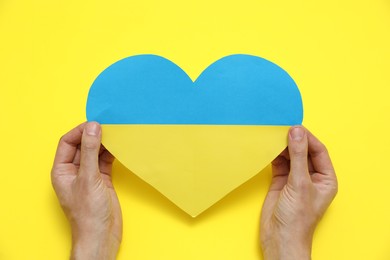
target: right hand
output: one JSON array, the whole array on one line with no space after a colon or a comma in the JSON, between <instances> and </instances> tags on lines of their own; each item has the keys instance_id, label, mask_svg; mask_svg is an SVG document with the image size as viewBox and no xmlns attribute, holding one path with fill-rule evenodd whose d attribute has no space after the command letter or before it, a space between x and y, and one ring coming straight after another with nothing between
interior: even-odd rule
<instances>
[{"instance_id":1,"label":"right hand","mask_svg":"<svg viewBox=\"0 0 390 260\"><path fill-rule=\"evenodd\" d=\"M326 148L321 142L302 126L290 127L288 141L288 148L279 155L272 163L272 181L262 209L260 230L261 242L265 259L310 259L313 233L319 221L336 195L338 188L336 175Z\"/></svg>"}]
</instances>

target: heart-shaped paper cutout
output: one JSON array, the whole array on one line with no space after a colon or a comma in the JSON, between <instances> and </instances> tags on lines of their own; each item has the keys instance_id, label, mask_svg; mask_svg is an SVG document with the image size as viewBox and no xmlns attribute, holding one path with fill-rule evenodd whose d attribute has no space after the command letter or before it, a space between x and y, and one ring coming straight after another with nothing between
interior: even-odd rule
<instances>
[{"instance_id":1,"label":"heart-shaped paper cutout","mask_svg":"<svg viewBox=\"0 0 390 260\"><path fill-rule=\"evenodd\" d=\"M292 125L301 124L303 112L300 93L292 78L282 69L273 63L259 57L239 54L225 57L213 63L193 82L181 68L165 58L154 55L139 55L126 58L115 63L102 72L93 83L89 93L87 105L87 120L101 122L103 130L103 144L124 165L163 194L190 215L196 216L259 172L286 147L288 127Z\"/></svg>"}]
</instances>

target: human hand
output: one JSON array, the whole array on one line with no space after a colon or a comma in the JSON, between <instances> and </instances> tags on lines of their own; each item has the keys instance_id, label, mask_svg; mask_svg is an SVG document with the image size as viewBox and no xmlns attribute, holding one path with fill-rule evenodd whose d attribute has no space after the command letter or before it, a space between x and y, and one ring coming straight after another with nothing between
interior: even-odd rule
<instances>
[{"instance_id":1,"label":"human hand","mask_svg":"<svg viewBox=\"0 0 390 260\"><path fill-rule=\"evenodd\" d=\"M59 142L51 174L51 180L59 201L64 212L70 223L72 232L72 259L115 259L122 237L122 216L119 202L116 193L112 184L111 175L112 165L114 158L101 144L101 128L99 124L95 122L86 123L78 126L63 136Z\"/></svg>"},{"instance_id":2,"label":"human hand","mask_svg":"<svg viewBox=\"0 0 390 260\"><path fill-rule=\"evenodd\" d=\"M302 126L290 127L288 141L288 146L272 163L272 181L262 209L260 228L261 245L263 249L264 258L273 260L284 259L310 259L313 234L317 224L336 195L338 187L336 175L326 148L321 142Z\"/></svg>"}]
</instances>

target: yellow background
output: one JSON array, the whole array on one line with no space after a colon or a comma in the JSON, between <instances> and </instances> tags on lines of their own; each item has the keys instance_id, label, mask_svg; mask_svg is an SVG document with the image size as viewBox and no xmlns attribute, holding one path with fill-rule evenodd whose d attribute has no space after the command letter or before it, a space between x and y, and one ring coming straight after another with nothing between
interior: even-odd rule
<instances>
[{"instance_id":1,"label":"yellow background","mask_svg":"<svg viewBox=\"0 0 390 260\"><path fill-rule=\"evenodd\" d=\"M313 259L390 259L390 172L389 168L390 126L389 120L390 104L390 2L386 0L273 1L257 0L223 1L198 0L86 1L20 1L2 0L0 4L0 121L1 160L0 199L0 259L68 259L70 247L70 234L68 225L52 190L49 174L57 142L61 135L85 119L85 106L88 90L95 77L106 67L117 60L133 54L150 53L162 55L178 64L194 79L213 61L231 53L245 53L262 56L285 68L296 81L302 94L305 109L304 124L316 134L329 148L339 179L339 194L316 231L313 248ZM153 189L116 163L114 167L114 181L122 206L124 218L124 237L118 259L262 259L258 243L258 225L261 206L270 180L269 167L197 218L192 219Z\"/></svg>"}]
</instances>

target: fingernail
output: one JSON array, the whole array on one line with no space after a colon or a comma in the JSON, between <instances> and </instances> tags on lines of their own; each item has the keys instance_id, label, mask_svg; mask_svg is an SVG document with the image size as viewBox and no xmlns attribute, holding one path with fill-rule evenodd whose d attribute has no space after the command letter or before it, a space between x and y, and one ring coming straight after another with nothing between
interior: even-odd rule
<instances>
[{"instance_id":1,"label":"fingernail","mask_svg":"<svg viewBox=\"0 0 390 260\"><path fill-rule=\"evenodd\" d=\"M304 129L301 127L293 127L290 132L290 133L292 140L297 141L303 140L302 139L304 135Z\"/></svg>"},{"instance_id":2,"label":"fingernail","mask_svg":"<svg viewBox=\"0 0 390 260\"><path fill-rule=\"evenodd\" d=\"M99 134L100 128L99 130L99 125L97 123L91 122L93 123L88 123L86 127L86 131L87 135L93 136L97 136Z\"/></svg>"}]
</instances>

